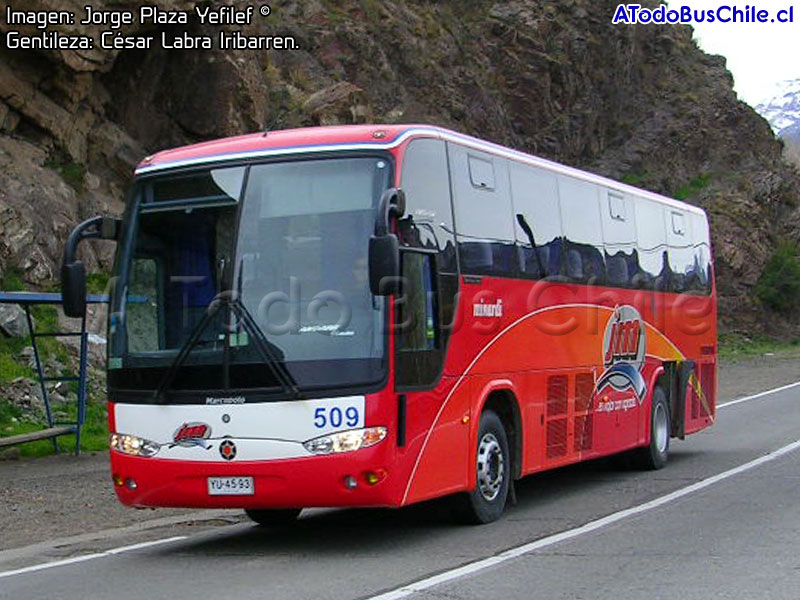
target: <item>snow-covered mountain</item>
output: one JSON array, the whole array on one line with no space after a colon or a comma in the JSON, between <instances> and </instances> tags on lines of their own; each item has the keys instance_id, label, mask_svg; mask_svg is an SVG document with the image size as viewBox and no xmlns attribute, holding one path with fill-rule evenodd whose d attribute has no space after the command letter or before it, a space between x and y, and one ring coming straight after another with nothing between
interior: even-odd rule
<instances>
[{"instance_id":1,"label":"snow-covered mountain","mask_svg":"<svg viewBox=\"0 0 800 600\"><path fill-rule=\"evenodd\" d=\"M782 137L784 132L792 134L789 130L794 126L800 125L800 78L784 81L777 84L770 94L766 96L764 101L756 105L756 110L767 119L775 132ZM795 126L795 136L797 129Z\"/></svg>"},{"instance_id":2,"label":"snow-covered mountain","mask_svg":"<svg viewBox=\"0 0 800 600\"><path fill-rule=\"evenodd\" d=\"M757 112L767 119L776 134L784 143L784 158L800 168L800 78L789 80L778 83L765 100L756 106Z\"/></svg>"}]
</instances>

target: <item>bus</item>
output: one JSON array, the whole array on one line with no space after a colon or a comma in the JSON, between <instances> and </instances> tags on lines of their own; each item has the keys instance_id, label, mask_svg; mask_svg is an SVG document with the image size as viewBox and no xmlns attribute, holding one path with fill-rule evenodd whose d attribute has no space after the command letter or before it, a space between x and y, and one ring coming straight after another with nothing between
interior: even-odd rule
<instances>
[{"instance_id":1,"label":"bus","mask_svg":"<svg viewBox=\"0 0 800 600\"><path fill-rule=\"evenodd\" d=\"M667 462L671 441L713 424L716 398L716 297L707 217L699 208L602 177L438 127L423 125L352 125L264 132L167 150L145 158L136 169L122 218L96 217L76 227L66 244L62 276L65 313L79 315L85 311L85 268L75 255L82 239L101 238L118 242L109 297L107 376L112 480L120 502L134 507L241 507L259 524L290 522L306 507L401 506L451 495L455 512L468 522L485 523L500 518L516 480L530 474L621 452L644 468L659 469Z\"/></svg>"}]
</instances>

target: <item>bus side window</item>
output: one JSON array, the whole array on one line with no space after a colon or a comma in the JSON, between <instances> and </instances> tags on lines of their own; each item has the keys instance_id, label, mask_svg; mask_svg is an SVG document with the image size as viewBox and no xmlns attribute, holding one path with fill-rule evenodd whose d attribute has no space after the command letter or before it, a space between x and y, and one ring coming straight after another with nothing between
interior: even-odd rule
<instances>
[{"instance_id":1,"label":"bus side window","mask_svg":"<svg viewBox=\"0 0 800 600\"><path fill-rule=\"evenodd\" d=\"M638 271L638 256L636 248L636 233L634 219L634 198L629 194L613 190L606 190L601 195L602 221L607 277L607 282L610 286L624 288L635 287L635 281Z\"/></svg>"},{"instance_id":2,"label":"bus side window","mask_svg":"<svg viewBox=\"0 0 800 600\"><path fill-rule=\"evenodd\" d=\"M479 275L506 276L518 274L520 268L515 239L507 160L499 157L452 143L448 143L451 176L453 185L455 216L460 264L462 273Z\"/></svg>"},{"instance_id":3,"label":"bus side window","mask_svg":"<svg viewBox=\"0 0 800 600\"><path fill-rule=\"evenodd\" d=\"M669 291L680 293L693 289L696 285L694 281L695 271L695 255L692 240L691 222L685 213L675 210L664 211L669 216L666 224L667 234L670 273Z\"/></svg>"},{"instance_id":4,"label":"bus side window","mask_svg":"<svg viewBox=\"0 0 800 600\"><path fill-rule=\"evenodd\" d=\"M563 237L556 176L548 171L509 160L509 170L513 208L515 216L515 236L520 254L520 265L522 274L526 277L535 279L559 276L561 272L562 246Z\"/></svg>"},{"instance_id":5,"label":"bus side window","mask_svg":"<svg viewBox=\"0 0 800 600\"><path fill-rule=\"evenodd\" d=\"M432 254L412 252L403 252L402 257L402 285L399 315L399 351L425 351L434 350L439 347L438 333L439 329L433 261Z\"/></svg>"},{"instance_id":6,"label":"bus side window","mask_svg":"<svg viewBox=\"0 0 800 600\"><path fill-rule=\"evenodd\" d=\"M137 257L133 261L126 309L132 317L128 322L137 324L135 328L129 328L127 332L130 351L134 353L156 351L162 347L159 338L159 314L161 306L159 288L159 271L157 259Z\"/></svg>"},{"instance_id":7,"label":"bus side window","mask_svg":"<svg viewBox=\"0 0 800 600\"><path fill-rule=\"evenodd\" d=\"M440 253L438 264L442 272L457 273L447 158L444 141L424 138L413 140L405 151L402 163L401 186L406 195L406 214L398 223L401 245L408 247L438 249Z\"/></svg>"},{"instance_id":8,"label":"bus side window","mask_svg":"<svg viewBox=\"0 0 800 600\"><path fill-rule=\"evenodd\" d=\"M693 214L691 216L692 223L693 263L695 289L689 291L708 296L711 292L711 265L710 244L708 223L705 217L701 215Z\"/></svg>"},{"instance_id":9,"label":"bus side window","mask_svg":"<svg viewBox=\"0 0 800 600\"><path fill-rule=\"evenodd\" d=\"M663 206L659 203L645 199L640 199L635 205L636 231L640 270L633 279L633 287L659 290L664 288L664 282L668 279L667 245L664 210Z\"/></svg>"},{"instance_id":10,"label":"bus side window","mask_svg":"<svg viewBox=\"0 0 800 600\"><path fill-rule=\"evenodd\" d=\"M558 180L558 189L560 201L561 215L565 237L566 273L569 279L575 282L602 285L606 279L600 208L597 187L593 184L560 176Z\"/></svg>"}]
</instances>

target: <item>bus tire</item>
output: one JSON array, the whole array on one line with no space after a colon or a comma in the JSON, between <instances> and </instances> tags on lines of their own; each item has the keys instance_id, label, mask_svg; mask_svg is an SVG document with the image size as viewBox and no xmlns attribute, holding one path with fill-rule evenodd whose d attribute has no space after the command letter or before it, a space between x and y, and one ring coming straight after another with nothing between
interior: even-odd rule
<instances>
[{"instance_id":1,"label":"bus tire","mask_svg":"<svg viewBox=\"0 0 800 600\"><path fill-rule=\"evenodd\" d=\"M633 455L635 467L645 470L657 470L663 468L666 464L669 456L670 434L670 413L666 393L661 386L656 386L653 391L651 403L650 428L650 440L647 446L637 449Z\"/></svg>"},{"instance_id":2,"label":"bus tire","mask_svg":"<svg viewBox=\"0 0 800 600\"><path fill-rule=\"evenodd\" d=\"M275 526L286 525L294 522L300 514L302 509L244 509L247 516L260 526Z\"/></svg>"},{"instance_id":3,"label":"bus tire","mask_svg":"<svg viewBox=\"0 0 800 600\"><path fill-rule=\"evenodd\" d=\"M457 515L462 522L473 524L485 524L499 519L505 508L508 495L511 475L511 465L506 430L501 420L495 412L488 410L481 415L478 433L478 440L475 457L476 461L476 485L472 491L458 496L455 500Z\"/></svg>"}]
</instances>

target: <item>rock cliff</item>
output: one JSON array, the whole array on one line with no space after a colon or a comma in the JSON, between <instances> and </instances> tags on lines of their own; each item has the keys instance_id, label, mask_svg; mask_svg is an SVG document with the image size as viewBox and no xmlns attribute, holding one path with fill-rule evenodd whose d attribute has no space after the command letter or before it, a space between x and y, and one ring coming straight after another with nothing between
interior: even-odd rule
<instances>
[{"instance_id":1,"label":"rock cliff","mask_svg":"<svg viewBox=\"0 0 800 600\"><path fill-rule=\"evenodd\" d=\"M120 213L124 186L136 161L149 152L175 145L267 128L354 122L432 122L696 203L710 212L724 324L761 329L767 321L750 292L779 236L792 236L799 177L781 161L781 149L766 121L737 99L723 58L705 55L697 47L687 26L613 26L610 21L617 2L584 0L490 2L479 0L380 2L371 0L273 2L271 15L244 28L247 32L294 36L300 49L279 51L179 51L162 49L111 51L0 51L0 269L19 268L30 283L43 284L55 278L63 241L73 223L99 212ZM24 8L82 11L84 1L30 0ZM92 267L108 261L109 249L99 246L86 257ZM164 9L188 9L194 2L159 0L153 3ZM124 25L124 32L167 30L172 25ZM141 3L118 0L114 8L134 8ZM207 27L194 22L186 27L195 34ZM98 36L99 28L87 27L83 33Z\"/></svg>"}]
</instances>

